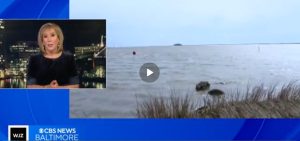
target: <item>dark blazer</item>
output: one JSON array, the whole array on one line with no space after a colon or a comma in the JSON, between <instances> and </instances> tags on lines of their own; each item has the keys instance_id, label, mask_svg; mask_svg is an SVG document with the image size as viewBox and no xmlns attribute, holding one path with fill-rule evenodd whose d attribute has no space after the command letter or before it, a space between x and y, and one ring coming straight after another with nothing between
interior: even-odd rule
<instances>
[{"instance_id":1,"label":"dark blazer","mask_svg":"<svg viewBox=\"0 0 300 141\"><path fill-rule=\"evenodd\" d=\"M64 85L79 84L79 78L78 76L75 62L74 57L71 53L65 52L63 52L61 56L57 58L53 59L46 58L41 54L35 55L30 57L29 62L27 69L27 85L34 85L32 84L41 85L45 85L50 84L51 80L52 81L56 79L59 85Z\"/></svg>"}]
</instances>

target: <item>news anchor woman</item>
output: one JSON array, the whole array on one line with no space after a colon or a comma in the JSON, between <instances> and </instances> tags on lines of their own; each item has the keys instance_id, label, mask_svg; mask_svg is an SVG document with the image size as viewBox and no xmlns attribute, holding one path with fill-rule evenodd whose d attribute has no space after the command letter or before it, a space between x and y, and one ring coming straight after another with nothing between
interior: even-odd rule
<instances>
[{"instance_id":1,"label":"news anchor woman","mask_svg":"<svg viewBox=\"0 0 300 141\"><path fill-rule=\"evenodd\" d=\"M61 28L57 24L51 23L47 23L42 25L39 31L38 36L38 43L41 53L30 57L29 62L27 69L27 88L79 88L79 79L76 68L74 57L71 53L65 52L63 50L63 45L64 37Z\"/></svg>"}]
</instances>

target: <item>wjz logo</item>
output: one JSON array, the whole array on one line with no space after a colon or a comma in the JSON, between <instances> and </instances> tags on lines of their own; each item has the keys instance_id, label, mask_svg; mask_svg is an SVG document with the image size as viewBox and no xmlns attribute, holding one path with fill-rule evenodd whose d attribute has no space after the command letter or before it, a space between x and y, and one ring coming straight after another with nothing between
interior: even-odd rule
<instances>
[{"instance_id":1,"label":"wjz logo","mask_svg":"<svg viewBox=\"0 0 300 141\"><path fill-rule=\"evenodd\" d=\"M8 140L11 141L28 141L29 139L29 129L28 125L9 125L8 128Z\"/></svg>"}]
</instances>

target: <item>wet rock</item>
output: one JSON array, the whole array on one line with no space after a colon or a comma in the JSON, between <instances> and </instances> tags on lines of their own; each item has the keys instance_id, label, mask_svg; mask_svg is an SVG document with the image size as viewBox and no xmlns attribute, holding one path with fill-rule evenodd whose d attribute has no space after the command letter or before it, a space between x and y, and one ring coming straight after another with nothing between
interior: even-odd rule
<instances>
[{"instance_id":1,"label":"wet rock","mask_svg":"<svg viewBox=\"0 0 300 141\"><path fill-rule=\"evenodd\" d=\"M208 94L212 95L213 96L219 96L224 94L225 93L221 90L217 89L213 89L209 91L208 90Z\"/></svg>"},{"instance_id":2,"label":"wet rock","mask_svg":"<svg viewBox=\"0 0 300 141\"><path fill-rule=\"evenodd\" d=\"M196 86L196 91L203 91L209 89L210 85L211 84L207 81L200 81Z\"/></svg>"}]
</instances>

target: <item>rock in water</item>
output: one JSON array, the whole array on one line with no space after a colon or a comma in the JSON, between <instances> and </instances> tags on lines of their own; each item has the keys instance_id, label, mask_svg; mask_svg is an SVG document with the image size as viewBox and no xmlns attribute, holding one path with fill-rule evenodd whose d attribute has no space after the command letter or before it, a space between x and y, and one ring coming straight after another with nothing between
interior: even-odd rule
<instances>
[{"instance_id":1,"label":"rock in water","mask_svg":"<svg viewBox=\"0 0 300 141\"><path fill-rule=\"evenodd\" d=\"M213 96L219 96L224 94L225 93L221 90L217 89L213 89L211 90L207 93Z\"/></svg>"},{"instance_id":2,"label":"rock in water","mask_svg":"<svg viewBox=\"0 0 300 141\"><path fill-rule=\"evenodd\" d=\"M210 85L211 84L207 81L200 81L196 86L196 91L201 91L209 89Z\"/></svg>"}]
</instances>

